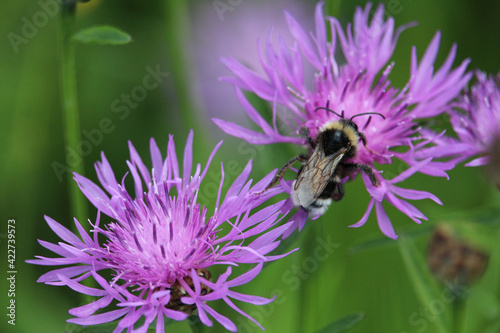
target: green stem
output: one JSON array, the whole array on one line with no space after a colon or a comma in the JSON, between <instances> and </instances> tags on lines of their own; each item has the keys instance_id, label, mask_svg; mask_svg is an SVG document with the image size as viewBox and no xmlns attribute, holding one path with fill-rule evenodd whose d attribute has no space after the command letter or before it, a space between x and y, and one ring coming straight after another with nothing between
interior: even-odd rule
<instances>
[{"instance_id":1,"label":"green stem","mask_svg":"<svg viewBox=\"0 0 500 333\"><path fill-rule=\"evenodd\" d=\"M453 322L451 326L452 328L451 333L466 333L466 299L462 297L458 297L452 304L452 320Z\"/></svg>"},{"instance_id":2,"label":"green stem","mask_svg":"<svg viewBox=\"0 0 500 333\"><path fill-rule=\"evenodd\" d=\"M326 9L325 11L326 15L334 17L338 17L339 15L340 10L341 0L328 0L326 3Z\"/></svg>"},{"instance_id":3,"label":"green stem","mask_svg":"<svg viewBox=\"0 0 500 333\"><path fill-rule=\"evenodd\" d=\"M191 69L193 62L188 51L188 45L186 45L186 41L190 40L189 18L189 14L188 10L189 2L185 0L164 0L166 15L166 35L169 64L169 70L171 73L175 91L178 98L180 113L183 122L186 127L194 130L198 138L197 142L208 142L200 136L206 134L200 124L204 124L208 120L202 119L204 114L201 103L197 100L196 95L193 91L194 84L192 84L193 76Z\"/></svg>"},{"instance_id":4,"label":"green stem","mask_svg":"<svg viewBox=\"0 0 500 333\"><path fill-rule=\"evenodd\" d=\"M207 331L207 326L206 326L202 323L197 315L192 315L188 317L188 322L192 332L195 333L202 333Z\"/></svg>"},{"instance_id":5,"label":"green stem","mask_svg":"<svg viewBox=\"0 0 500 333\"><path fill-rule=\"evenodd\" d=\"M301 315L297 315L297 321L298 332L306 332L308 326L312 323L305 321L309 319L314 311L309 307L311 299L311 290L314 290L313 283L309 280L315 278L310 275L306 275L304 280L302 275L301 277L302 281L300 285L298 292L299 303L307 310L301 311ZM315 231L313 228L309 228L300 232L299 250L300 248L301 257L300 259L302 264L309 257L313 254L313 250L315 246L316 242L315 237ZM298 233L297 229L294 233Z\"/></svg>"},{"instance_id":6,"label":"green stem","mask_svg":"<svg viewBox=\"0 0 500 333\"><path fill-rule=\"evenodd\" d=\"M77 145L81 142L76 81L75 50L75 44L71 40L71 36L73 35L76 9L76 1L66 0L61 3L61 20L59 38L60 60L61 66L60 71L61 97L64 125L64 135L66 148L78 154ZM70 205L73 215L80 221L85 221L87 218L87 205L84 197L74 180L71 172L67 172L69 191ZM69 166L80 175L84 175L84 166L81 155L79 159L74 165Z\"/></svg>"}]
</instances>

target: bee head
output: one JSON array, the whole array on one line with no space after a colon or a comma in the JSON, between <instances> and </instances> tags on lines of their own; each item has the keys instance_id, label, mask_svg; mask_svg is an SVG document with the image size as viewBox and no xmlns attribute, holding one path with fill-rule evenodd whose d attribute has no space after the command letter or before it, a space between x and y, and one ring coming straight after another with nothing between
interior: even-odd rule
<instances>
[{"instance_id":1,"label":"bee head","mask_svg":"<svg viewBox=\"0 0 500 333\"><path fill-rule=\"evenodd\" d=\"M326 155L334 153L340 149L347 149L346 154L345 152L346 157L354 157L358 148L358 141L362 141L366 147L366 139L363 133L360 132L358 126L353 120L356 117L364 115L371 115L373 114L378 115L385 119L385 118L382 114L375 112L370 112L360 113L353 116L350 119L344 118L344 113L339 114L336 112L326 107L318 107L315 111L322 109L337 115L340 119L334 122L329 122L325 124L318 135L317 141L321 142ZM370 123L371 118L370 116L365 125L365 127Z\"/></svg>"},{"instance_id":2,"label":"bee head","mask_svg":"<svg viewBox=\"0 0 500 333\"><path fill-rule=\"evenodd\" d=\"M358 135L359 133L359 132L357 124L352 121L353 120L343 118L339 121L345 126L348 126L352 128Z\"/></svg>"},{"instance_id":3,"label":"bee head","mask_svg":"<svg viewBox=\"0 0 500 333\"><path fill-rule=\"evenodd\" d=\"M358 132L356 124L349 120L343 118L339 120L327 122L320 130L316 139L322 149L323 149L326 156L337 153L342 150L345 150L344 154L348 157L351 157L355 155L357 151L357 143L363 135Z\"/></svg>"},{"instance_id":4,"label":"bee head","mask_svg":"<svg viewBox=\"0 0 500 333\"><path fill-rule=\"evenodd\" d=\"M366 115L372 115L372 114L381 116L384 120L385 118L381 113L375 112L370 112L360 113L353 116L349 119L345 119L343 110L340 115L336 112L332 110L327 107L319 107L315 109L315 113L319 110L325 110L334 114L338 116L340 119L339 121L342 125L351 127L356 133L359 136L363 136L363 134L359 132L358 126L353 121L354 118L359 116ZM370 123L371 119L371 117L370 117L365 125L365 127Z\"/></svg>"}]
</instances>

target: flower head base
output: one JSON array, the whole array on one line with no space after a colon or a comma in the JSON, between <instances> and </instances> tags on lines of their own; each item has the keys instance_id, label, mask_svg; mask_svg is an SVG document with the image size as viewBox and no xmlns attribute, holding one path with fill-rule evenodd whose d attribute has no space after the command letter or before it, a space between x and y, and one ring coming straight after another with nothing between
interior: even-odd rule
<instances>
[{"instance_id":1,"label":"flower head base","mask_svg":"<svg viewBox=\"0 0 500 333\"><path fill-rule=\"evenodd\" d=\"M44 274L38 281L55 285L65 285L84 294L100 297L97 301L69 311L75 318L68 321L82 325L92 325L104 323L123 317L118 323L115 332L136 329L139 318L144 317L144 325L136 331L145 331L156 318L156 332L164 332L164 317L182 321L195 311L204 325L211 326L210 315L230 331L237 331L234 323L211 308L208 302L222 298L230 307L259 324L235 305L231 299L256 304L265 304L274 300L235 292L231 288L247 283L259 274L265 261L278 259L286 255L269 256L269 252L279 245L278 239L287 228L288 224L277 226L281 219L282 201L259 210L258 206L283 190L278 187L262 196L253 194L262 190L271 179L272 173L253 186L251 181L247 180L251 170L251 161L230 187L224 199L220 199L224 177L223 168L213 215L197 201L203 190L201 183L207 173L209 164L220 144L214 149L204 170L199 164L192 174L192 131L188 137L181 171L177 158L173 138L169 140L166 159L162 158L155 141L151 140L152 173L144 164L133 146L129 144L131 160L127 162L135 189L134 199L125 189L125 176L121 183L117 182L110 165L103 154L96 167L99 180L106 192L85 177L75 174L75 178L83 192L99 211L111 217L112 222L104 226L100 225L100 212L93 228L94 238L90 237L75 219L81 239L53 220L45 217L50 226L66 243L52 244L40 240L43 246L58 254L61 258L40 258L27 262L43 265L70 265ZM243 263L257 265L245 273L231 279L232 267ZM225 272L213 280L210 268L214 265L228 266ZM89 288L79 283L86 278L94 278L101 288ZM113 279L109 282L98 273L104 270L112 272ZM114 300L117 308L96 315L96 311L106 309ZM99 242L98 234L105 237L104 245Z\"/></svg>"},{"instance_id":2,"label":"flower head base","mask_svg":"<svg viewBox=\"0 0 500 333\"><path fill-rule=\"evenodd\" d=\"M493 144L492 148L489 153L490 153L490 159L488 167L488 172L490 177L493 182L497 187L498 190L500 190L500 137L498 137L496 141Z\"/></svg>"},{"instance_id":3,"label":"flower head base","mask_svg":"<svg viewBox=\"0 0 500 333\"><path fill-rule=\"evenodd\" d=\"M489 76L485 73L477 71L476 76L477 81L472 87L468 93L463 95L458 106L458 110L450 112L451 121L454 129L458 136L458 143L464 147L461 153L461 161L472 157L478 157L466 164L466 166L477 166L487 164L489 160L489 154L493 147L495 140L500 139L500 73L496 76Z\"/></svg>"},{"instance_id":4,"label":"flower head base","mask_svg":"<svg viewBox=\"0 0 500 333\"><path fill-rule=\"evenodd\" d=\"M371 198L366 215L353 226L358 227L365 223L372 208L376 206L378 222L382 231L391 238L397 237L391 223L382 206L383 201L389 202L417 223L427 218L406 200L431 199L439 203L438 199L430 193L397 187L394 185L417 171L432 176L447 176L446 171L454 167L454 163L435 160L446 156L447 148L435 146L434 142L444 136L421 128L417 120L441 115L451 108L451 102L468 82L470 74L466 73L467 59L457 69L451 69L457 47L453 47L443 65L435 73L433 69L440 42L440 33L436 34L419 64L415 47L412 52L409 82L402 88L393 87L388 79L395 63L389 63L399 35L408 25L395 30L393 18L384 19L384 9L382 5L377 8L370 20L371 4L356 10L353 23L344 30L337 19L328 17L332 40L327 42L327 30L322 10L323 3L318 3L315 14L315 33L307 34L290 14L286 14L289 27L296 40L296 44L289 48L281 38L276 51L269 36L265 43L265 51L259 56L267 77L261 77L235 60L228 58L222 60L235 76L225 79L235 85L237 95L246 112L263 132L256 132L219 119L213 119L223 131L252 143L261 144L284 142L306 145L308 140L299 135L306 127L312 138L316 137L325 124L341 120L334 113L317 109L327 107L347 119L354 117L353 121L366 138L366 145L360 143L357 154L347 162L367 165L372 169L381 186L374 187L368 176L363 178ZM246 100L240 89L251 90L261 98L274 103L273 124L269 124ZM409 165L409 169L387 180L374 164L390 164L397 160ZM313 79L305 79L302 57L317 71ZM295 228L303 226L307 214L299 211L293 219ZM289 133L281 134L276 124L277 117L282 117ZM338 43L347 63L340 65L335 58ZM289 115L276 115L276 104L281 104L289 110ZM354 170L348 177L353 178L360 170ZM363 113L373 114L355 117Z\"/></svg>"}]
</instances>

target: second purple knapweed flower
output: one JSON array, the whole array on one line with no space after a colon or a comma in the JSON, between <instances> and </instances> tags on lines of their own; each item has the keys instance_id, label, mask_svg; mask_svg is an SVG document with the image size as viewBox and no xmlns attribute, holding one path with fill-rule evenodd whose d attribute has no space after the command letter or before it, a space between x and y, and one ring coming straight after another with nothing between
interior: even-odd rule
<instances>
[{"instance_id":1,"label":"second purple knapweed flower","mask_svg":"<svg viewBox=\"0 0 500 333\"><path fill-rule=\"evenodd\" d=\"M496 140L500 140L500 74L488 76L486 73L477 71L475 76L477 80L468 92L462 95L456 109L450 112L450 118L454 129L458 136L458 140L454 143L461 148L459 160L464 160L472 157L476 157L472 161L468 162L465 166L478 166L487 164L490 158L490 153Z\"/></svg>"},{"instance_id":2,"label":"second purple knapweed flower","mask_svg":"<svg viewBox=\"0 0 500 333\"><path fill-rule=\"evenodd\" d=\"M259 207L270 198L282 192L281 188L274 189L261 196L254 195L265 187L274 175L270 174L254 185L248 178L251 171L251 161L247 164L243 171L234 181L223 198L221 193L224 180L224 171L221 164L222 180L214 186L220 190L208 192L201 184L207 173L209 164L220 144L213 151L204 169L198 164L192 171L192 132L190 132L184 152L183 165L179 166L172 135L168 143L167 156L164 160L155 142L151 139L152 172L148 169L130 143L129 173L135 189L132 194L125 189L126 175L121 182L117 181L110 165L103 154L102 161L96 164L97 175L104 190L85 177L76 174L75 178L82 191L98 210L111 218L111 223L103 225L98 215L91 238L75 218L75 224L79 232L80 238L52 219L46 216L47 223L63 241L56 245L43 241L39 244L61 256L57 258L40 258L27 261L34 264L66 267L53 270L40 277L38 282L55 285L64 285L80 293L96 297L96 301L69 311L75 318L67 321L81 325L96 325L120 319L114 332L146 332L153 321L157 332L164 332L166 319L183 320L194 313L206 326L212 326L211 316L228 330L236 331L235 323L209 306L212 301L222 300L237 312L259 324L236 305L233 300L260 305L269 303L274 300L233 291L235 287L248 283L260 273L264 262L277 259L286 255L268 255L281 243L278 239L287 228L288 224L278 226L284 201ZM254 267L236 276L231 268L240 264L254 264ZM200 197L208 198L211 194L213 213L198 202ZM214 265L228 267L224 273L215 278L212 272ZM88 278L96 280L98 288L86 286L80 282Z\"/></svg>"},{"instance_id":3,"label":"second purple knapweed flower","mask_svg":"<svg viewBox=\"0 0 500 333\"><path fill-rule=\"evenodd\" d=\"M318 3L315 14L315 33L306 33L290 14L286 13L287 22L296 42L289 48L281 37L276 50L269 35L260 54L260 59L265 75L261 76L232 58L222 59L235 76L225 79L235 85L238 98L249 116L263 132L257 132L220 119L214 119L217 125L227 133L255 144L266 144L284 142L309 146L306 138L297 134L309 132L314 139L321 130L342 118L351 119L366 138L366 146L359 141L357 154L346 162L366 165L373 169L378 185L363 173L364 183L371 197L366 214L352 227L360 227L365 223L374 207L380 229L387 237L398 238L383 206L383 202L391 204L417 223L427 217L406 200L431 199L440 204L440 200L431 193L398 187L397 184L418 172L432 176L447 176L446 171L454 167L453 161L437 160L447 155L447 147L435 146L434 141L443 139L443 134L424 130L417 121L441 115L450 109L452 100L457 97L470 79L470 74L465 72L468 60L464 61L458 68L452 69L456 49L454 45L443 65L435 72L434 65L440 42L440 34L436 33L419 64L417 60L416 48L412 50L409 82L402 88L393 87L388 78L395 64L390 61L400 33L408 26L394 30L394 18L384 19L384 6L379 6L370 20L371 3L363 9L357 8L353 23L344 30L336 18L328 18L332 40L327 41L327 28L322 10L323 3ZM253 107L244 96L241 89L251 91L261 98L274 103L272 124L268 123ZM398 162L410 166L398 175L383 174L378 165ZM301 208L292 219L294 226L287 231L286 236L295 228L302 229L308 214ZM314 78L307 79L304 74L309 69L303 66L303 59L315 70ZM341 64L336 60L337 42L347 63ZM287 108L288 115L276 114L277 103ZM283 128L289 129L283 134L277 127L277 118L283 118ZM349 178L354 177L360 169L356 169L349 173ZM320 108L329 107L334 113ZM370 114L353 118L362 113Z\"/></svg>"}]
</instances>

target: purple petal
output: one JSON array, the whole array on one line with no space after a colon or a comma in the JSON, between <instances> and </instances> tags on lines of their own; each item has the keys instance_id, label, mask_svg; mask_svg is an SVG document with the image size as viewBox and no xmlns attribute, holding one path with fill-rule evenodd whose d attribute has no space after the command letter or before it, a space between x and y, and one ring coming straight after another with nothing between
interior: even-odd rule
<instances>
[{"instance_id":1,"label":"purple petal","mask_svg":"<svg viewBox=\"0 0 500 333\"><path fill-rule=\"evenodd\" d=\"M360 227L364 225L368 219L371 212L373 208L375 201L374 199L371 199L367 207L367 209L365 213L361 219L356 223L352 225L348 226L351 227Z\"/></svg>"},{"instance_id":2,"label":"purple petal","mask_svg":"<svg viewBox=\"0 0 500 333\"><path fill-rule=\"evenodd\" d=\"M216 283L216 288L221 288L227 281L232 272L232 268L229 266L223 274L219 275L219 276Z\"/></svg>"},{"instance_id":3,"label":"purple petal","mask_svg":"<svg viewBox=\"0 0 500 333\"><path fill-rule=\"evenodd\" d=\"M199 302L198 304L197 302L198 315L201 322L205 325L209 327L211 327L213 326L213 322L209 319L205 312L205 310L208 306L203 303L204 302Z\"/></svg>"},{"instance_id":4,"label":"purple petal","mask_svg":"<svg viewBox=\"0 0 500 333\"><path fill-rule=\"evenodd\" d=\"M315 30L316 36L315 40L318 51L320 57L320 61L324 61L327 56L327 41L325 21L323 14L324 1L319 1L315 8Z\"/></svg>"},{"instance_id":5,"label":"purple petal","mask_svg":"<svg viewBox=\"0 0 500 333\"><path fill-rule=\"evenodd\" d=\"M93 244L93 240L92 239L88 234L87 232L82 226L76 218L74 218L74 223L82 239L84 244L91 245Z\"/></svg>"},{"instance_id":6,"label":"purple petal","mask_svg":"<svg viewBox=\"0 0 500 333\"><path fill-rule=\"evenodd\" d=\"M272 298L267 298L256 296L243 294L232 291L228 291L228 296L234 299L244 302L256 305L263 305L268 304L272 302L276 299L276 295Z\"/></svg>"},{"instance_id":7,"label":"purple petal","mask_svg":"<svg viewBox=\"0 0 500 333\"><path fill-rule=\"evenodd\" d=\"M113 299L113 297L109 295L107 295L91 303L75 308L69 310L70 314L76 317L87 317L93 314L97 311L102 308L104 308L110 304Z\"/></svg>"},{"instance_id":8,"label":"purple petal","mask_svg":"<svg viewBox=\"0 0 500 333\"><path fill-rule=\"evenodd\" d=\"M91 296L105 296L108 294L106 291L94 288L88 287L78 283L73 280L66 277L62 275L58 275L59 280L63 282L70 288L80 293Z\"/></svg>"},{"instance_id":9,"label":"purple petal","mask_svg":"<svg viewBox=\"0 0 500 333\"><path fill-rule=\"evenodd\" d=\"M399 199L393 196L389 196L388 201L395 207L410 218L411 219L418 224L422 224L421 223L420 219L427 220L428 220L426 216L414 206L405 200Z\"/></svg>"},{"instance_id":10,"label":"purple petal","mask_svg":"<svg viewBox=\"0 0 500 333\"><path fill-rule=\"evenodd\" d=\"M232 332L236 332L237 328L235 324L230 320L226 317L220 314L207 305L202 307L216 320L221 324L223 325L226 330L228 330Z\"/></svg>"},{"instance_id":11,"label":"purple petal","mask_svg":"<svg viewBox=\"0 0 500 333\"><path fill-rule=\"evenodd\" d=\"M384 179L385 178L380 179L380 183L379 186L373 186L372 182L368 176L364 173L362 173L362 177L368 192L372 197L374 199L379 202L382 202L388 190L388 185L389 187L388 181Z\"/></svg>"},{"instance_id":12,"label":"purple petal","mask_svg":"<svg viewBox=\"0 0 500 333\"><path fill-rule=\"evenodd\" d=\"M240 103L243 107L248 115L254 123L264 131L264 133L268 134L272 132L272 128L271 127L267 122L248 101L241 91L241 90L237 88L235 89L237 97Z\"/></svg>"},{"instance_id":13,"label":"purple petal","mask_svg":"<svg viewBox=\"0 0 500 333\"><path fill-rule=\"evenodd\" d=\"M72 278L86 272L90 271L92 267L87 265L83 266L79 266L67 267L50 271L50 272L44 274L36 281L40 283L53 282L60 281L59 275L64 276L68 278ZM34 263L36 262L30 261L28 263Z\"/></svg>"},{"instance_id":14,"label":"purple petal","mask_svg":"<svg viewBox=\"0 0 500 333\"><path fill-rule=\"evenodd\" d=\"M432 160L432 158L430 157L416 164L408 169L404 171L399 175L389 181L389 183L394 184L401 182L405 180L417 172Z\"/></svg>"},{"instance_id":15,"label":"purple petal","mask_svg":"<svg viewBox=\"0 0 500 333\"><path fill-rule=\"evenodd\" d=\"M259 249L264 245L266 245L275 240L284 233L284 231L288 230L289 226L285 224L267 232L256 239L252 242L249 246L253 248Z\"/></svg>"},{"instance_id":16,"label":"purple petal","mask_svg":"<svg viewBox=\"0 0 500 333\"><path fill-rule=\"evenodd\" d=\"M263 330L265 330L264 329L261 324L257 322L254 318L250 316L246 313L237 307L229 298L225 297L224 300L230 307L242 315L246 317L252 321L257 325Z\"/></svg>"},{"instance_id":17,"label":"purple petal","mask_svg":"<svg viewBox=\"0 0 500 333\"><path fill-rule=\"evenodd\" d=\"M117 181L110 164L106 158L104 152L101 152L101 156L102 162L97 162L95 165L97 175L100 182L107 191L112 195L119 194L120 192Z\"/></svg>"},{"instance_id":18,"label":"purple petal","mask_svg":"<svg viewBox=\"0 0 500 333\"><path fill-rule=\"evenodd\" d=\"M442 205L442 202L436 196L431 193L425 191L421 191L402 188L394 186L391 186L391 191L395 194L406 199L415 200L417 200L430 199L439 204Z\"/></svg>"},{"instance_id":19,"label":"purple petal","mask_svg":"<svg viewBox=\"0 0 500 333\"><path fill-rule=\"evenodd\" d=\"M220 141L215 147L212 151L205 165L205 167L201 174L200 178L203 180L208 170L212 160L215 155L219 149L223 142L224 141Z\"/></svg>"},{"instance_id":20,"label":"purple petal","mask_svg":"<svg viewBox=\"0 0 500 333\"><path fill-rule=\"evenodd\" d=\"M252 160L249 160L244 169L241 173L234 181L230 188L229 188L227 192L226 197L236 196L239 192L244 184L247 180L249 176L252 169Z\"/></svg>"},{"instance_id":21,"label":"purple petal","mask_svg":"<svg viewBox=\"0 0 500 333\"><path fill-rule=\"evenodd\" d=\"M170 162L171 167L173 172L174 178L179 178L179 170L178 161L176 153L174 139L173 140L173 135L169 135L169 139L167 151L167 157Z\"/></svg>"},{"instance_id":22,"label":"purple petal","mask_svg":"<svg viewBox=\"0 0 500 333\"><path fill-rule=\"evenodd\" d=\"M321 62L318 58L313 45L310 40L308 36L294 18L287 12L285 12L286 21L288 22L289 29L295 39L298 43L301 50L304 55L311 63L317 70L321 70L322 66Z\"/></svg>"},{"instance_id":23,"label":"purple petal","mask_svg":"<svg viewBox=\"0 0 500 333\"><path fill-rule=\"evenodd\" d=\"M121 329L119 332L124 329L129 327L133 327L138 320L139 320L143 313L142 309L139 309L139 311L131 311L124 316L119 322L117 326L117 329Z\"/></svg>"},{"instance_id":24,"label":"purple petal","mask_svg":"<svg viewBox=\"0 0 500 333\"><path fill-rule=\"evenodd\" d=\"M113 216L113 212L110 208L110 202L109 198L104 191L90 180L78 174L74 173L74 178L77 182L80 189L87 198L96 208L104 213L109 216Z\"/></svg>"},{"instance_id":25,"label":"purple petal","mask_svg":"<svg viewBox=\"0 0 500 333\"><path fill-rule=\"evenodd\" d=\"M165 331L164 319L163 315L159 314L157 317L156 330L156 332L160 333L164 333Z\"/></svg>"},{"instance_id":26,"label":"purple petal","mask_svg":"<svg viewBox=\"0 0 500 333\"><path fill-rule=\"evenodd\" d=\"M245 128L234 123L219 119L215 118L212 118L212 121L223 131L228 134L242 139L250 143L255 144L267 144L279 142L301 143L302 139L298 138L276 135L270 136L266 134L253 131Z\"/></svg>"},{"instance_id":27,"label":"purple petal","mask_svg":"<svg viewBox=\"0 0 500 333\"><path fill-rule=\"evenodd\" d=\"M86 253L80 252L75 256L75 252L74 251L70 251L67 247L63 247L62 244L66 244L61 242L60 241L59 245L54 244L40 240L38 240L39 244L46 248L47 249L61 256L62 257L67 257L72 258L79 257L83 259L89 256ZM77 244L80 245L76 248L81 249L83 244Z\"/></svg>"},{"instance_id":28,"label":"purple petal","mask_svg":"<svg viewBox=\"0 0 500 333\"><path fill-rule=\"evenodd\" d=\"M423 84L429 77L432 73L434 62L436 58L439 48L441 33L438 31L429 45L420 63L417 74L414 81L412 84L415 88L413 89L418 90L421 84Z\"/></svg>"},{"instance_id":29,"label":"purple petal","mask_svg":"<svg viewBox=\"0 0 500 333\"><path fill-rule=\"evenodd\" d=\"M165 308L162 309L162 310L165 315L169 318L179 321L182 321L186 319L189 315L183 312L173 310Z\"/></svg>"},{"instance_id":30,"label":"purple petal","mask_svg":"<svg viewBox=\"0 0 500 333\"><path fill-rule=\"evenodd\" d=\"M285 239L291 235L295 229L300 228L301 230L304 225L308 217L308 216L307 212L303 209L299 209L296 214L289 219L291 223L287 230L283 233L282 239Z\"/></svg>"},{"instance_id":31,"label":"purple petal","mask_svg":"<svg viewBox=\"0 0 500 333\"><path fill-rule=\"evenodd\" d=\"M376 201L375 206L378 224L381 231L388 237L393 239L397 239L398 237L395 233L394 229L391 222L386 213L381 203L377 202Z\"/></svg>"},{"instance_id":32,"label":"purple petal","mask_svg":"<svg viewBox=\"0 0 500 333\"><path fill-rule=\"evenodd\" d=\"M80 239L73 233L68 229L63 226L51 218L49 216L45 215L45 219L48 224L53 231L63 240L71 244L80 244L82 243Z\"/></svg>"},{"instance_id":33,"label":"purple petal","mask_svg":"<svg viewBox=\"0 0 500 333\"><path fill-rule=\"evenodd\" d=\"M150 325L155 319L159 314L160 310L158 308L154 308L144 312L144 318L145 316L144 324L140 327L134 330L134 333L147 333L148 329Z\"/></svg>"},{"instance_id":34,"label":"purple petal","mask_svg":"<svg viewBox=\"0 0 500 333\"><path fill-rule=\"evenodd\" d=\"M488 156L482 156L484 157L479 157L465 164L466 167L473 167L485 165L489 163L490 157Z\"/></svg>"},{"instance_id":35,"label":"purple petal","mask_svg":"<svg viewBox=\"0 0 500 333\"><path fill-rule=\"evenodd\" d=\"M186 183L184 184L188 183L191 175L192 166L193 160L192 156L193 152L193 130L190 130L187 139L184 152L183 163L183 181Z\"/></svg>"},{"instance_id":36,"label":"purple petal","mask_svg":"<svg viewBox=\"0 0 500 333\"><path fill-rule=\"evenodd\" d=\"M259 97L265 100L270 100L274 97L275 91L274 87L266 81L261 78L254 72L248 69L237 61L231 58L222 58L221 61L224 65L240 79L244 86L238 85L241 88L249 90L253 90Z\"/></svg>"},{"instance_id":37,"label":"purple petal","mask_svg":"<svg viewBox=\"0 0 500 333\"><path fill-rule=\"evenodd\" d=\"M76 324L81 325L97 325L107 323L115 320L121 317L129 311L131 310L127 308L123 309L115 310L83 318L74 318L67 320L67 322Z\"/></svg>"},{"instance_id":38,"label":"purple petal","mask_svg":"<svg viewBox=\"0 0 500 333\"><path fill-rule=\"evenodd\" d=\"M153 178L156 182L160 182L161 176L163 161L160 151L154 139L152 137L150 140L150 152L152 161L153 169Z\"/></svg>"},{"instance_id":39,"label":"purple petal","mask_svg":"<svg viewBox=\"0 0 500 333\"><path fill-rule=\"evenodd\" d=\"M131 163L136 166L139 170L147 186L152 183L151 178L151 176L148 169L145 165L134 147L130 141L129 142L129 148L131 160Z\"/></svg>"},{"instance_id":40,"label":"purple petal","mask_svg":"<svg viewBox=\"0 0 500 333\"><path fill-rule=\"evenodd\" d=\"M253 268L247 272L227 282L226 284L229 288L232 287L242 285L247 283L254 279L261 271L264 264L260 263Z\"/></svg>"}]
</instances>

